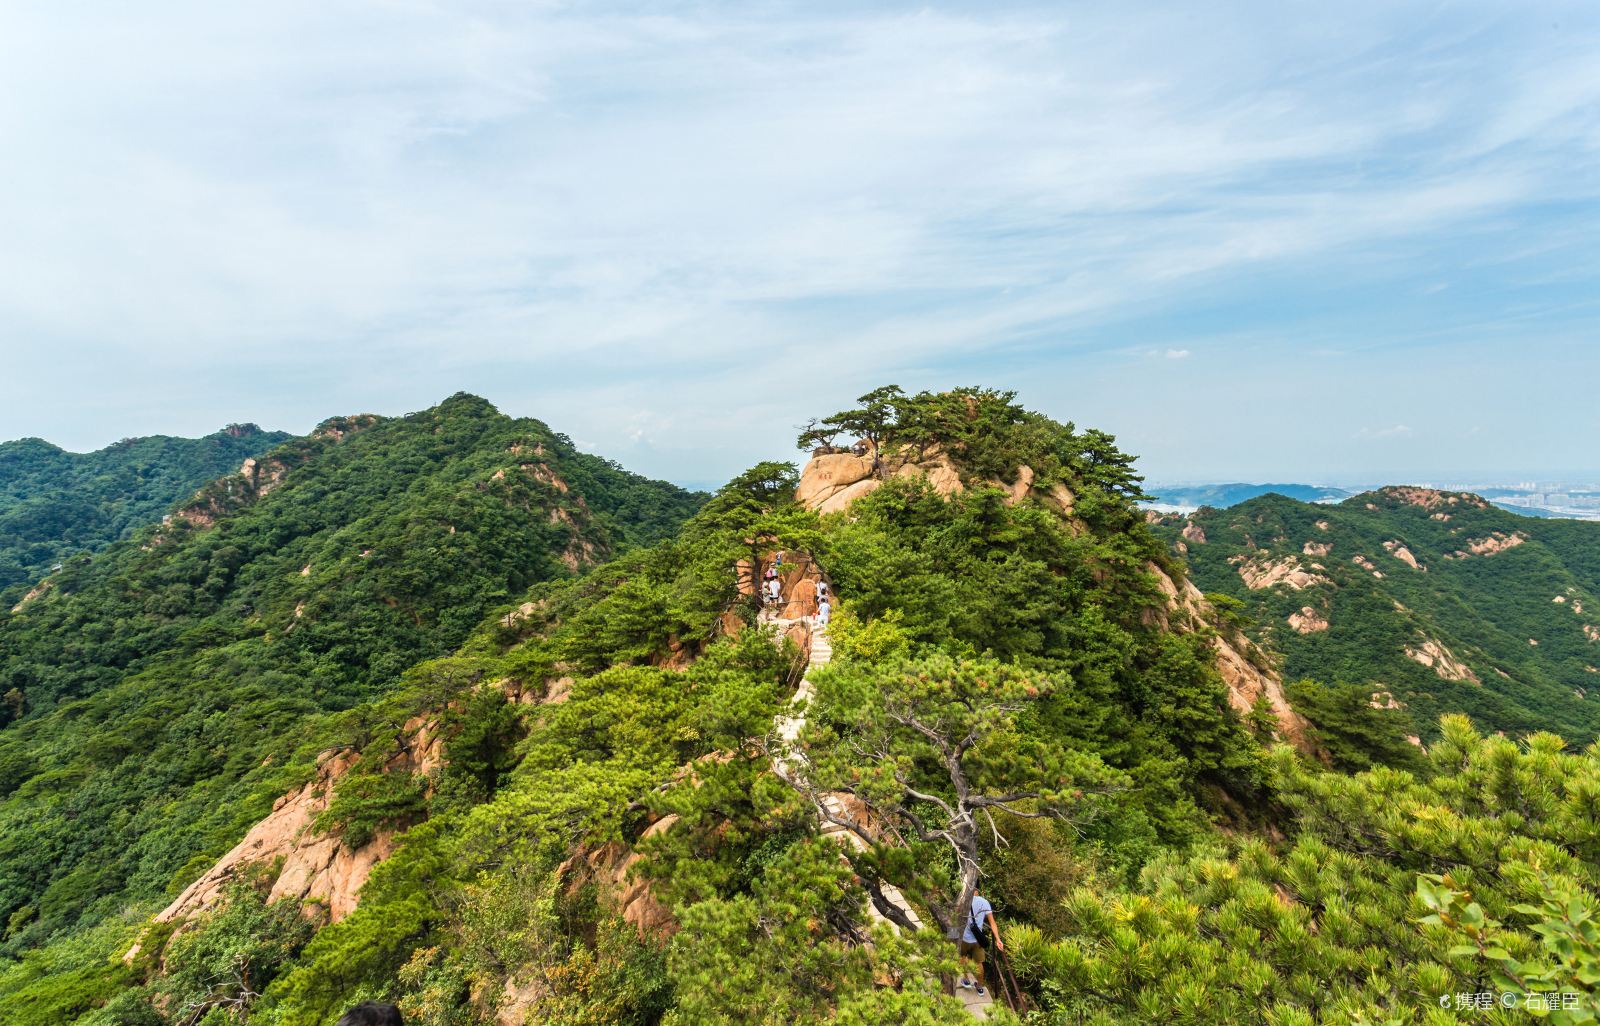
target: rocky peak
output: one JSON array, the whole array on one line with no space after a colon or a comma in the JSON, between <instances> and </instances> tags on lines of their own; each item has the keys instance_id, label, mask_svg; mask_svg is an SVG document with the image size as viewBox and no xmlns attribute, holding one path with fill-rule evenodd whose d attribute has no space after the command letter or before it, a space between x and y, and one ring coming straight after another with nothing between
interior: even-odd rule
<instances>
[{"instance_id":1,"label":"rocky peak","mask_svg":"<svg viewBox=\"0 0 1600 1026\"><path fill-rule=\"evenodd\" d=\"M795 493L796 502L823 514L837 512L879 488L886 479L922 477L938 495L947 496L965 491L967 485L955 464L937 443L922 447L903 446L891 453L878 454L871 442L864 441L847 450L824 448L817 450L803 469ZM1036 476L1034 470L1025 464L1016 468L1011 482L987 478L980 483L1006 491L1008 503L1019 503L1034 490ZM1075 500L1072 490L1057 482L1048 492L1064 512L1070 512Z\"/></svg>"},{"instance_id":2,"label":"rocky peak","mask_svg":"<svg viewBox=\"0 0 1600 1026\"><path fill-rule=\"evenodd\" d=\"M1412 506L1431 511L1451 507L1485 509L1490 508L1490 502L1477 495L1465 492L1453 492L1424 487L1396 485L1383 487L1373 492L1356 496L1346 502L1369 502L1374 498L1386 500L1392 503Z\"/></svg>"}]
</instances>

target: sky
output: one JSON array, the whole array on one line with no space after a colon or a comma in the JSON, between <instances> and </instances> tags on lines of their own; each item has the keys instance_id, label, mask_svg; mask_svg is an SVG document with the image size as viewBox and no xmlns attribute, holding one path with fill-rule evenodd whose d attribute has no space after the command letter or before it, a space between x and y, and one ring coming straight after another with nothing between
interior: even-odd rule
<instances>
[{"instance_id":1,"label":"sky","mask_svg":"<svg viewBox=\"0 0 1600 1026\"><path fill-rule=\"evenodd\" d=\"M972 384L1015 390L1029 408L1114 433L1153 480L1364 481L1542 474L1600 468L1600 4L1576 3L897 4L417 2L0 4L0 438L39 436L79 451L144 433L203 434L235 420L299 432L334 414L421 410L460 390L483 395L508 414L534 416L635 471L685 482L719 482L760 459L793 457L797 425L890 381L910 390Z\"/></svg>"}]
</instances>

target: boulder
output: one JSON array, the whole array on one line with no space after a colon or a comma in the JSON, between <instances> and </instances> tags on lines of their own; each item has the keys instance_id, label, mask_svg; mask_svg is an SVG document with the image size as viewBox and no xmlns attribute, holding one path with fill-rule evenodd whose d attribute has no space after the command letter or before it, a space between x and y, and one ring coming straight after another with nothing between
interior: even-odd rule
<instances>
[{"instance_id":1,"label":"boulder","mask_svg":"<svg viewBox=\"0 0 1600 1026\"><path fill-rule=\"evenodd\" d=\"M820 514L827 514L841 511L854 501L874 491L881 486L881 481L874 478L867 478L853 483L833 492L816 504L813 508Z\"/></svg>"},{"instance_id":2,"label":"boulder","mask_svg":"<svg viewBox=\"0 0 1600 1026\"><path fill-rule=\"evenodd\" d=\"M803 469L795 494L796 501L807 508L816 509L825 501L841 490L871 477L873 473L873 462L871 458L850 453L831 453L813 457Z\"/></svg>"}]
</instances>

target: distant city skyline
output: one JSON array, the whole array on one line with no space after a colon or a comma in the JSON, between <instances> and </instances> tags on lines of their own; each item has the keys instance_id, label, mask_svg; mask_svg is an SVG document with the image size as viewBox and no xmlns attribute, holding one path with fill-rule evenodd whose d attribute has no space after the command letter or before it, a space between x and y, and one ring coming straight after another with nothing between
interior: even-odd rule
<instances>
[{"instance_id":1,"label":"distant city skyline","mask_svg":"<svg viewBox=\"0 0 1600 1026\"><path fill-rule=\"evenodd\" d=\"M462 389L569 434L582 446L656 478L721 481L758 460L789 455L796 426L888 381L912 390L970 384L1016 389L1027 407L1114 433L1151 478L1469 479L1502 467L1539 478L1589 462L1600 427L1600 8L1592 3L1085 5L927 3L642 5L126 4L10 5L0 23L0 130L6 142L0 205L0 438L37 435L80 450L139 433L203 434L232 419L300 432L332 414L421 410Z\"/></svg>"}]
</instances>

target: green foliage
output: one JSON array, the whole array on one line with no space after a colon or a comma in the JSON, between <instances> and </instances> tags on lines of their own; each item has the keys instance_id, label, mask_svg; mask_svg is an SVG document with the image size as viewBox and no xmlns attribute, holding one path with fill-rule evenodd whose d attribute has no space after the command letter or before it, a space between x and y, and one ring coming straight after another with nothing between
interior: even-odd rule
<instances>
[{"instance_id":1,"label":"green foliage","mask_svg":"<svg viewBox=\"0 0 1600 1026\"><path fill-rule=\"evenodd\" d=\"M0 953L27 951L65 930L137 907L162 905L270 809L273 798L308 778L317 749L344 744L362 748L434 699L464 694L470 683L405 670L456 650L489 613L539 582L571 578L573 564L657 539L696 510L701 497L632 476L582 453L537 421L508 419L478 398L459 396L405 419L339 419L261 456L258 488L237 475L212 484L169 525L153 527L53 576L51 590L13 615L0 611L0 693L20 693L17 705L0 704L0 721L23 715L0 731L0 922L10 923ZM504 717L458 736L462 747L481 749L446 781L449 801L480 801L510 766ZM341 804L358 836L378 825L416 819L418 791L401 777L353 781ZM387 695L411 691L418 697L408 709L384 705Z\"/></svg>"},{"instance_id":2,"label":"green foliage","mask_svg":"<svg viewBox=\"0 0 1600 1026\"><path fill-rule=\"evenodd\" d=\"M1594 845L1597 754L1566 755L1555 738L1530 738L1524 745L1476 735L1465 720L1443 723L1444 741L1429 753L1434 771L1426 780L1384 767L1352 777L1317 769L1282 751L1273 761L1273 786L1292 811L1287 842L1239 839L1225 850L1165 859L1148 867L1133 890L1079 889L1064 901L1068 922L1056 933L1023 926L1009 933L1017 967L1042 1002L1044 1022L1338 1023L1355 1022L1441 1023L1467 1021L1445 1011L1459 994L1486 992L1520 994L1566 990L1586 1009L1594 1008L1593 886L1600 869ZM1525 925L1501 926L1507 916L1517 916Z\"/></svg>"},{"instance_id":3,"label":"green foliage","mask_svg":"<svg viewBox=\"0 0 1600 1026\"><path fill-rule=\"evenodd\" d=\"M365 760L338 781L331 804L315 819L314 828L321 833L338 833L345 844L353 848L363 847L382 829L406 825L420 817L426 808L425 781L416 775L399 772L386 772Z\"/></svg>"},{"instance_id":4,"label":"green foliage","mask_svg":"<svg viewBox=\"0 0 1600 1026\"><path fill-rule=\"evenodd\" d=\"M1394 696L1425 733L1444 713L1465 713L1486 727L1518 734L1549 730L1584 744L1600 732L1600 645L1585 628L1600 628L1600 525L1576 521L1536 520L1496 508L1472 495L1385 488L1332 505L1299 502L1270 494L1226 509L1203 508L1186 519L1168 518L1156 529L1173 546L1182 542L1197 585L1236 600L1252 635L1283 652L1285 677L1345 682ZM1302 589L1282 584L1252 591L1239 572L1244 562L1294 562L1318 579ZM1473 677L1424 665L1414 654L1431 642L1443 646ZM1287 623L1306 606L1327 622L1327 628L1302 634ZM1497 538L1521 543L1486 555L1472 552L1473 545ZM1191 523L1206 540L1184 539L1179 530ZM1396 555L1402 549L1418 563L1417 570Z\"/></svg>"},{"instance_id":5,"label":"green foliage","mask_svg":"<svg viewBox=\"0 0 1600 1026\"><path fill-rule=\"evenodd\" d=\"M144 1001L129 989L137 983L135 969L119 961L135 931L126 923L108 922L77 933L48 947L29 951L19 958L0 963L0 1021L9 1026L58 1026L93 1012L97 1007L115 999L132 1010ZM125 1026L147 1026L139 1020L131 1017Z\"/></svg>"},{"instance_id":6,"label":"green foliage","mask_svg":"<svg viewBox=\"0 0 1600 1026\"><path fill-rule=\"evenodd\" d=\"M199 439L158 436L126 439L91 454L71 454L37 438L0 443L0 607L11 608L32 581L46 575L53 565L75 555L98 551L153 521L214 477L237 471L242 462L287 440L287 433L263 431L252 424L234 425Z\"/></svg>"},{"instance_id":7,"label":"green foliage","mask_svg":"<svg viewBox=\"0 0 1600 1026\"><path fill-rule=\"evenodd\" d=\"M882 933L875 948L849 942L867 932L867 916L860 890L850 885L850 873L831 844L812 842L793 845L762 874L750 893L700 902L685 913L682 930L669 948L669 965L676 984L676 1001L663 1026L741 1026L830 1021L862 1023L866 1005L875 1005L882 1016L884 995L874 988L874 977L905 980L913 993L898 1003L908 1022L955 1024L967 1019L958 1004L929 995L928 974L948 969L949 948L910 945ZM839 1005L837 1021L829 1015Z\"/></svg>"},{"instance_id":8,"label":"green foliage","mask_svg":"<svg viewBox=\"0 0 1600 1026\"><path fill-rule=\"evenodd\" d=\"M1116 449L1114 436L1092 429L1079 435L1071 424L1062 425L1015 404L1015 392L968 387L909 396L893 385L878 388L856 400L861 405L812 422L797 439L797 447L830 446L842 435L855 436L872 444L876 467L889 455L920 460L936 450L947 454L969 479L1013 481L1020 465L1031 467L1041 485L1067 481L1097 508L1108 497L1113 507L1123 506L1123 500L1142 498L1141 479L1133 470L1133 458Z\"/></svg>"},{"instance_id":9,"label":"green foliage","mask_svg":"<svg viewBox=\"0 0 1600 1026\"><path fill-rule=\"evenodd\" d=\"M572 1026L970 1021L941 987L956 965L943 931L981 878L1030 1001L1027 1023L1400 1024L1512 1023L1509 1012L1457 1013L1438 1000L1494 987L1568 990L1592 1008L1600 853L1600 749L1571 750L1557 736L1483 737L1463 718L1445 719L1426 753L1403 740L1415 711L1372 707L1367 685L1299 683L1293 690L1336 766L1262 748L1267 714L1236 715L1214 666L1213 632L1256 631L1252 595L1228 589L1216 624L1186 621L1162 592L1183 573L1132 506L1138 479L1109 438L1019 411L1008 394L969 390L913 397L889 387L868 395L849 428L955 460L968 488L947 499L915 480L892 478L841 516L819 517L792 502L793 467L758 464L689 515L645 516L646 497L670 508L681 494L616 477L531 422L508 422L468 396L407 421L346 425L278 456L293 466L268 497L215 495L216 525L170 529L109 553L0 628L0 673L31 692L25 716L0 735L0 881L11 961L0 965L0 1023L166 1026L181 1007L255 1026L325 1026L358 999L395 1000L423 1026L482 1026L500 1016ZM320 825L356 840L393 827L397 849L371 872L354 912L306 937L305 920L245 889L189 931L124 964L140 921L238 839L332 745L360 752ZM781 639L739 587L772 551L808 555L840 594L830 667L812 670L802 776L773 772L803 629ZM386 772L418 715L438 722L448 762L429 782ZM816 820L823 792L856 800L860 845L823 835ZM876 920L892 883L930 929L892 932ZM1026 462L1038 487L1018 500L994 486ZM575 578L562 555L612 557ZM1280 545L1265 520L1253 537Z\"/></svg>"},{"instance_id":10,"label":"green foliage","mask_svg":"<svg viewBox=\"0 0 1600 1026\"><path fill-rule=\"evenodd\" d=\"M1573 1026L1595 1022L1600 1006L1600 930L1595 923L1595 894L1560 880L1540 879L1545 892L1539 905L1522 903L1511 910L1529 921L1526 927L1541 943L1531 946L1525 934L1505 929L1501 923L1485 915L1482 908L1452 875L1424 874L1417 880L1417 898L1431 912L1422 922L1461 935L1465 941L1450 950L1454 956L1477 956L1493 967L1492 978L1510 1007L1520 1007L1541 1018L1548 1016L1556 1026Z\"/></svg>"},{"instance_id":11,"label":"green foliage","mask_svg":"<svg viewBox=\"0 0 1600 1026\"><path fill-rule=\"evenodd\" d=\"M1370 688L1345 684L1324 685L1309 679L1290 683L1286 690L1294 706L1314 727L1317 742L1336 768L1351 773L1384 765L1420 771L1426 763L1419 748L1406 740L1416 729L1409 713L1404 709L1388 707L1381 692L1376 698Z\"/></svg>"},{"instance_id":12,"label":"green foliage","mask_svg":"<svg viewBox=\"0 0 1600 1026\"><path fill-rule=\"evenodd\" d=\"M158 1006L168 1009L172 1023L211 1026L249 1022L250 1012L265 989L307 942L313 930L294 901L266 902L256 888L242 884L229 889L220 908L180 932L171 940L163 957L164 972L155 989Z\"/></svg>"}]
</instances>

